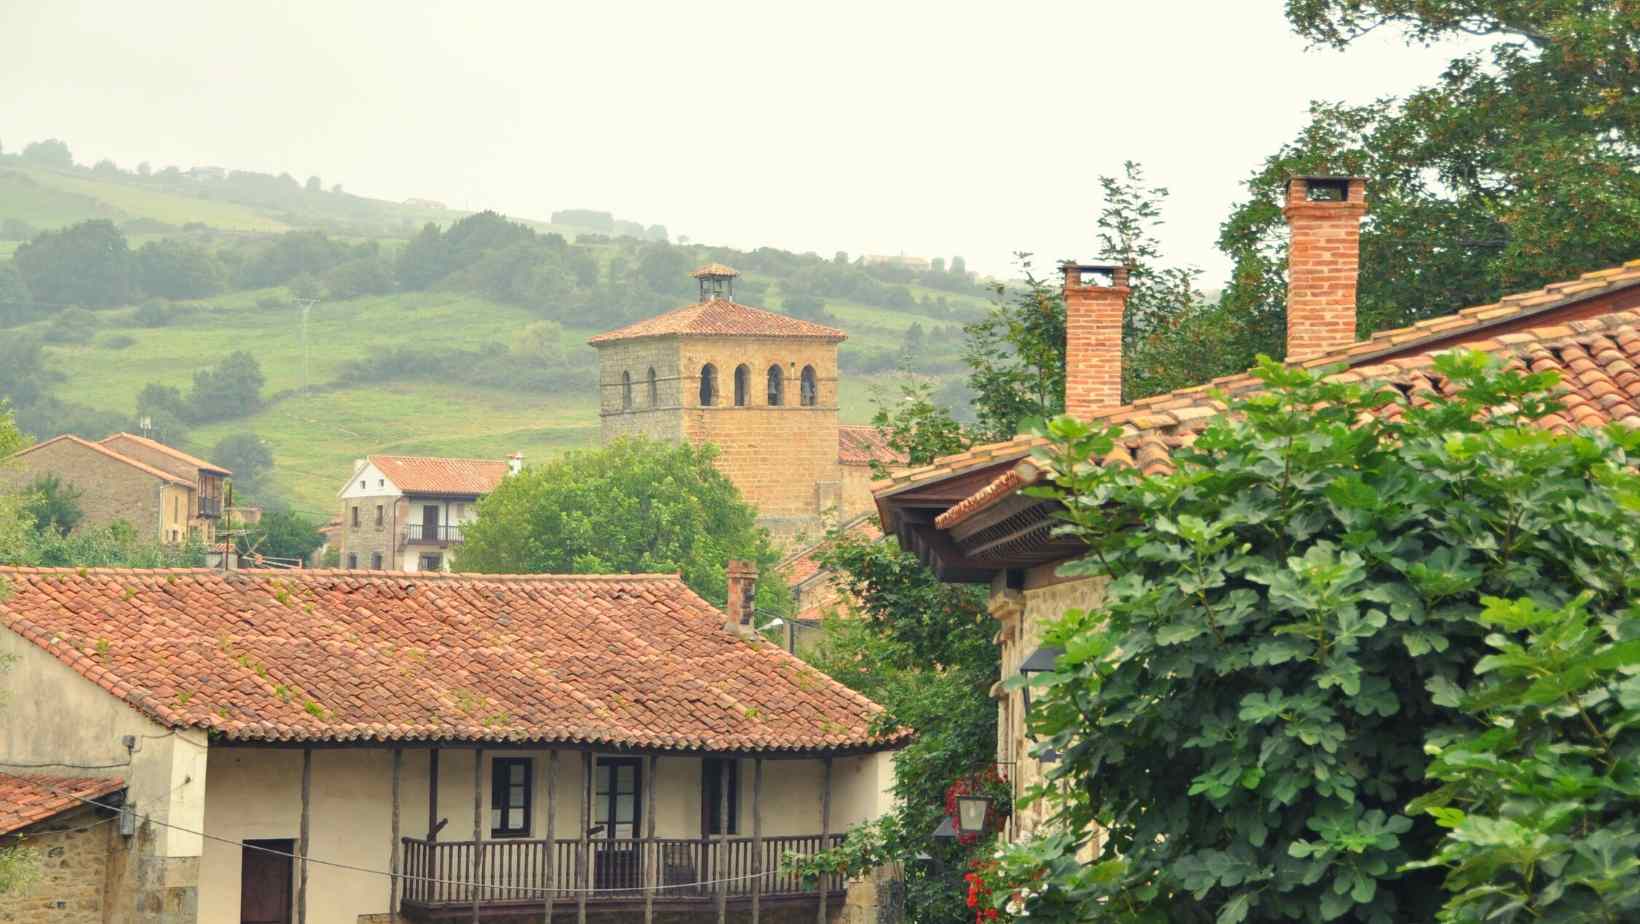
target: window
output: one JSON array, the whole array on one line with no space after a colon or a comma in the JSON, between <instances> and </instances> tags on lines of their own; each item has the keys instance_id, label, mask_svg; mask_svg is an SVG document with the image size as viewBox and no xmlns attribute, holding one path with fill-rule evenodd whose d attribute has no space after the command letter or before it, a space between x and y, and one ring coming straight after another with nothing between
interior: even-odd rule
<instances>
[{"instance_id":1,"label":"window","mask_svg":"<svg viewBox=\"0 0 1640 924\"><path fill-rule=\"evenodd\" d=\"M717 370L713 364L708 363L702 367L700 376L699 397L700 406L713 406L716 402L718 392L717 377Z\"/></svg>"},{"instance_id":2,"label":"window","mask_svg":"<svg viewBox=\"0 0 1640 924\"><path fill-rule=\"evenodd\" d=\"M348 553L346 560L346 566L347 570L356 570L358 567L358 557L356 553Z\"/></svg>"},{"instance_id":3,"label":"window","mask_svg":"<svg viewBox=\"0 0 1640 924\"><path fill-rule=\"evenodd\" d=\"M801 372L800 381L800 402L801 406L811 407L817 405L818 387L816 373L812 366L806 365Z\"/></svg>"},{"instance_id":4,"label":"window","mask_svg":"<svg viewBox=\"0 0 1640 924\"><path fill-rule=\"evenodd\" d=\"M375 526L380 529L384 524L384 506L381 504L377 504L375 508Z\"/></svg>"},{"instance_id":5,"label":"window","mask_svg":"<svg viewBox=\"0 0 1640 924\"><path fill-rule=\"evenodd\" d=\"M702 760L702 822L704 834L738 834L738 761L730 759L709 759ZM729 814L727 831L722 828L721 817L723 791L721 787L726 784L727 788Z\"/></svg>"},{"instance_id":6,"label":"window","mask_svg":"<svg viewBox=\"0 0 1640 924\"><path fill-rule=\"evenodd\" d=\"M747 396L749 389L749 368L743 364L734 369L734 400L735 406L745 406L747 402Z\"/></svg>"},{"instance_id":7,"label":"window","mask_svg":"<svg viewBox=\"0 0 1640 924\"><path fill-rule=\"evenodd\" d=\"M436 553L428 553L420 555L419 562L419 570L424 571L436 572L442 570L442 559L440 554Z\"/></svg>"},{"instance_id":8,"label":"window","mask_svg":"<svg viewBox=\"0 0 1640 924\"><path fill-rule=\"evenodd\" d=\"M650 407L656 407L659 403L657 374L655 369L652 367L648 369L647 378L648 403Z\"/></svg>"},{"instance_id":9,"label":"window","mask_svg":"<svg viewBox=\"0 0 1640 924\"><path fill-rule=\"evenodd\" d=\"M353 505L351 508L351 526L355 528L360 527L360 515L358 505Z\"/></svg>"},{"instance_id":10,"label":"window","mask_svg":"<svg viewBox=\"0 0 1640 924\"><path fill-rule=\"evenodd\" d=\"M639 837L641 764L639 758L598 758L595 774L595 802L594 825L602 827L597 836L620 839Z\"/></svg>"},{"instance_id":11,"label":"window","mask_svg":"<svg viewBox=\"0 0 1640 924\"><path fill-rule=\"evenodd\" d=\"M382 570L383 558L382 553L378 552L373 552L371 555L371 570Z\"/></svg>"},{"instance_id":12,"label":"window","mask_svg":"<svg viewBox=\"0 0 1640 924\"><path fill-rule=\"evenodd\" d=\"M628 410L632 408L633 401L632 382L632 378L630 372L622 372L622 392L621 401L623 410Z\"/></svg>"},{"instance_id":13,"label":"window","mask_svg":"<svg viewBox=\"0 0 1640 924\"><path fill-rule=\"evenodd\" d=\"M777 364L769 367L767 374L767 403L771 406L779 406L783 404L783 369Z\"/></svg>"},{"instance_id":14,"label":"window","mask_svg":"<svg viewBox=\"0 0 1640 924\"><path fill-rule=\"evenodd\" d=\"M360 489L362 490L366 489L366 481L362 480L359 483Z\"/></svg>"},{"instance_id":15,"label":"window","mask_svg":"<svg viewBox=\"0 0 1640 924\"><path fill-rule=\"evenodd\" d=\"M532 821L532 760L528 758L495 758L492 764L491 838L529 837Z\"/></svg>"}]
</instances>

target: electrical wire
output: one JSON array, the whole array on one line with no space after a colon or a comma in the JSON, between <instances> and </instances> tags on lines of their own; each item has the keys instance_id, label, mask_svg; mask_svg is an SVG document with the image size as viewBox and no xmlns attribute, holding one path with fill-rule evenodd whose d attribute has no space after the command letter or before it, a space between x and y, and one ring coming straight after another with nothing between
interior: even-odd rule
<instances>
[{"instance_id":1,"label":"electrical wire","mask_svg":"<svg viewBox=\"0 0 1640 924\"><path fill-rule=\"evenodd\" d=\"M194 836L303 863L411 882L494 891L521 893L543 897L550 891L543 887L511 885L419 876L318 859L219 836L144 816L146 822ZM578 889L554 887L550 890L555 895L593 895L605 893L633 893L648 889L656 890L685 889L744 881L778 875L778 871L770 870L759 873L682 883L656 884L651 886ZM104 809L119 812L120 808L29 780L55 794ZM0 771L0 776L22 777Z\"/></svg>"}]
</instances>

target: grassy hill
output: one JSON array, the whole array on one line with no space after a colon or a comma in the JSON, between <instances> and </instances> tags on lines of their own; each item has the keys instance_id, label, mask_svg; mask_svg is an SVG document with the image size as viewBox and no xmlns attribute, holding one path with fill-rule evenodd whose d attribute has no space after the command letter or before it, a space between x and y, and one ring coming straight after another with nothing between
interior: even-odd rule
<instances>
[{"instance_id":1,"label":"grassy hill","mask_svg":"<svg viewBox=\"0 0 1640 924\"><path fill-rule=\"evenodd\" d=\"M251 416L195 427L185 448L204 453L225 435L251 431L270 443L274 454L273 491L304 512L328 518L337 506L333 496L356 458L378 452L500 457L517 450L533 461L598 440L595 359L585 338L621 323L603 314L563 321L565 385L549 390L488 387L421 376L359 380L351 365L398 350L469 351L477 355L503 355L522 327L542 316L530 308L461 291L432 290L320 301L309 315L305 339L300 310L284 287L238 291L182 304L183 315L165 326L143 326L134 306L92 311L93 332L78 343L54 336L50 317L0 332L0 338L36 334L46 340L44 359L54 375L53 398L127 420L135 417L137 392L152 382L188 390L194 375L237 349L252 352L266 377L264 408ZM135 247L146 240L184 234L205 242L267 238L292 230L318 228L345 240L376 240L390 256L428 219L447 225L463 213L324 192L227 184L43 167L8 157L0 160L0 221L35 232L91 219L112 219ZM872 388L893 384L892 360L913 324L924 328L936 377L955 378L958 320L935 320L909 310L828 298L824 308L850 338L842 347L841 405L844 422L865 423L872 413ZM632 256L634 244L586 237L602 274ZM909 285L913 298L942 298L970 316L984 308L983 298ZM753 271L745 279L767 294L760 300L771 310L783 310L782 279ZM668 311L687 299L664 295L641 305L644 313ZM575 239L587 230L527 221L527 225ZM0 261L17 247L16 239L0 241Z\"/></svg>"}]
</instances>

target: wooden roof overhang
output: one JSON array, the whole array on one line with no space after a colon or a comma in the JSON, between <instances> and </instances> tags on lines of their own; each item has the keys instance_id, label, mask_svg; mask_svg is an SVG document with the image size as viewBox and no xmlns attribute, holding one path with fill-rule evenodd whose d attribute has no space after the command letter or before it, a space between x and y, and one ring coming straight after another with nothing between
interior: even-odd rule
<instances>
[{"instance_id":1,"label":"wooden roof overhang","mask_svg":"<svg viewBox=\"0 0 1640 924\"><path fill-rule=\"evenodd\" d=\"M885 532L895 536L903 548L917 555L941 581L960 583L989 583L998 572L1022 569L1074 557L1085 548L1079 542L1054 535L1056 501L1015 493L978 512L949 529L938 528L934 521L941 515L1013 468L1019 458L1011 458L921 485L914 485L877 497Z\"/></svg>"}]
</instances>

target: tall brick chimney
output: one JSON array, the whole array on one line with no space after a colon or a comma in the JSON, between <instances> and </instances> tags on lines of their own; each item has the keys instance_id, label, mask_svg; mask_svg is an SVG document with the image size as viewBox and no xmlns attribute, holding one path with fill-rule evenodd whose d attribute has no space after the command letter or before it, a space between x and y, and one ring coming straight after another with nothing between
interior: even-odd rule
<instances>
[{"instance_id":1,"label":"tall brick chimney","mask_svg":"<svg viewBox=\"0 0 1640 924\"><path fill-rule=\"evenodd\" d=\"M1322 176L1295 176L1288 180L1284 213L1290 229L1287 311L1287 361L1299 360L1352 344L1356 338L1356 299L1360 252L1360 223L1366 208L1365 180L1360 177Z\"/></svg>"},{"instance_id":2,"label":"tall brick chimney","mask_svg":"<svg viewBox=\"0 0 1640 924\"><path fill-rule=\"evenodd\" d=\"M1120 405L1122 401L1122 335L1127 296L1130 292L1127 267L1119 264L1088 264L1064 263L1061 268L1064 275L1063 294L1066 312L1066 413L1079 418L1088 418L1098 409Z\"/></svg>"},{"instance_id":3,"label":"tall brick chimney","mask_svg":"<svg viewBox=\"0 0 1640 924\"><path fill-rule=\"evenodd\" d=\"M730 560L727 564L728 587L725 628L733 632L751 631L754 624L755 602L758 573L756 566L753 562L741 560Z\"/></svg>"}]
</instances>

